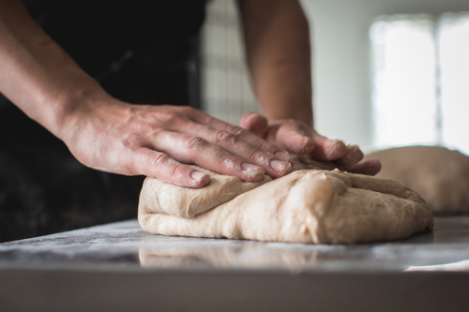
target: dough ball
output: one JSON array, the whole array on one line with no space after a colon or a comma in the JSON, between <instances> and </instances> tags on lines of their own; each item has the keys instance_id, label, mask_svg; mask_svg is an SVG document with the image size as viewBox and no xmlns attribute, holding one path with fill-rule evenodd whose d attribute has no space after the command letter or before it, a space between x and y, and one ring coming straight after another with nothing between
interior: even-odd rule
<instances>
[{"instance_id":1,"label":"dough ball","mask_svg":"<svg viewBox=\"0 0 469 312\"><path fill-rule=\"evenodd\" d=\"M418 192L428 204L432 211L437 214L454 214L469 213L469 157L457 151L435 146L409 146L379 151L366 155L365 160L376 158L382 162L382 170L376 175L377 177L393 179Z\"/></svg>"}]
</instances>

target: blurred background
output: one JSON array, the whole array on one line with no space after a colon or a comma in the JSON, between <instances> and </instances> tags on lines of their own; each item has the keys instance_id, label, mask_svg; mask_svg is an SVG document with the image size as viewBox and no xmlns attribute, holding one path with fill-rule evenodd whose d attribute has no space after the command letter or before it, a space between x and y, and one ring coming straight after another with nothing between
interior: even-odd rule
<instances>
[{"instance_id":1,"label":"blurred background","mask_svg":"<svg viewBox=\"0 0 469 312\"><path fill-rule=\"evenodd\" d=\"M446 146L469 154L469 58L469 0L303 0L302 5L310 21L312 48L313 100L316 130L323 135L359 145L365 152L389 147L419 144ZM258 110L246 67L238 14L235 0L206 0L134 1L139 10L129 10L125 2L81 0L81 2L47 1L51 6L36 0L23 0L34 19L92 76L114 97L133 103L189 105L203 110L220 119L236 124L244 113ZM0 242L62 231L136 217L139 191L144 177L128 177L92 170L77 161L62 142L24 114L4 97L0 96ZM106 27L102 27L104 15L107 19ZM88 23L81 23L86 14ZM196 32L203 23L201 33ZM191 27L178 27L187 24Z\"/></svg>"},{"instance_id":2,"label":"blurred background","mask_svg":"<svg viewBox=\"0 0 469 312\"><path fill-rule=\"evenodd\" d=\"M466 120L469 115L469 1L451 0L302 0L302 6L310 21L313 61L312 66L314 93L313 98L316 130L321 134L359 145L366 151L398 146L421 144L447 146L469 155L469 124ZM202 108L216 117L237 124L243 113L250 111L258 111L247 73L235 0L215 0L208 3L206 20L202 30L201 54Z\"/></svg>"}]
</instances>

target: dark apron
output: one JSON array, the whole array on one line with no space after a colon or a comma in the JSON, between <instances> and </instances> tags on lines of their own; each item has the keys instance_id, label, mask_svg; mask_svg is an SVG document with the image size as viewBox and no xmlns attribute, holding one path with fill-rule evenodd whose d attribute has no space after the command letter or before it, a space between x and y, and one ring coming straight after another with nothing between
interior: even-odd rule
<instances>
[{"instance_id":1,"label":"dark apron","mask_svg":"<svg viewBox=\"0 0 469 312\"><path fill-rule=\"evenodd\" d=\"M198 36L205 14L205 0L133 1L61 1L24 1L30 13L53 39L58 42L87 73L99 81L105 90L113 96L129 103L190 105L197 107L199 102L197 82ZM96 171L83 166L74 158L63 143L31 119L0 95L0 241L13 240L136 217L139 192L144 177L129 177Z\"/></svg>"}]
</instances>

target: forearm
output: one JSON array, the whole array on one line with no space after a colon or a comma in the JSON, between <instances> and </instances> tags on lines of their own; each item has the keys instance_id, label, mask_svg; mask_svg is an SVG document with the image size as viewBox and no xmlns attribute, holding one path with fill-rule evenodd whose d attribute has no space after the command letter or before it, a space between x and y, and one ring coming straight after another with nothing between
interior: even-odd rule
<instances>
[{"instance_id":1,"label":"forearm","mask_svg":"<svg viewBox=\"0 0 469 312\"><path fill-rule=\"evenodd\" d=\"M248 64L251 74L256 95L265 115L269 119L293 119L302 121L311 127L313 122L311 79L311 61L308 23L297 0L239 0L242 17Z\"/></svg>"},{"instance_id":2,"label":"forearm","mask_svg":"<svg viewBox=\"0 0 469 312\"><path fill-rule=\"evenodd\" d=\"M31 118L38 122L58 137L63 139L62 129L67 118L81 100L91 97L103 97L107 96L98 83L81 70L77 64L40 28L30 16L20 1L12 0L0 0L0 62L1 66L0 75L0 91Z\"/></svg>"}]
</instances>

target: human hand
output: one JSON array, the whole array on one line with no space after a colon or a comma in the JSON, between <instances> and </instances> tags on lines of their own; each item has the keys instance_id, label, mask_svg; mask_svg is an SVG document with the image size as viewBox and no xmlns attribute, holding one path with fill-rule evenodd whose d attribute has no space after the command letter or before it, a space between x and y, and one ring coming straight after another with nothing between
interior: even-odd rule
<instances>
[{"instance_id":1,"label":"human hand","mask_svg":"<svg viewBox=\"0 0 469 312\"><path fill-rule=\"evenodd\" d=\"M190 107L138 105L127 104L109 97L90 103L80 103L70 114L60 135L72 153L80 162L94 169L127 175L144 175L162 180L166 182L186 187L199 188L209 184L210 176L185 164L194 164L221 174L235 176L247 182L261 181L265 173L273 177L279 177L291 172L290 155L276 146L241 128L226 123Z\"/></svg>"},{"instance_id":2,"label":"human hand","mask_svg":"<svg viewBox=\"0 0 469 312\"><path fill-rule=\"evenodd\" d=\"M278 146L284 150L296 155L302 155L307 159L332 162L335 167L345 171L370 175L375 175L381 168L380 160L370 160L362 163L358 163L365 157L357 145L345 145L342 141L336 140L332 140L320 135L311 127L300 121L292 120L282 120L268 121L264 116L253 113L247 113L241 118L240 127L250 131L269 142Z\"/></svg>"}]
</instances>

